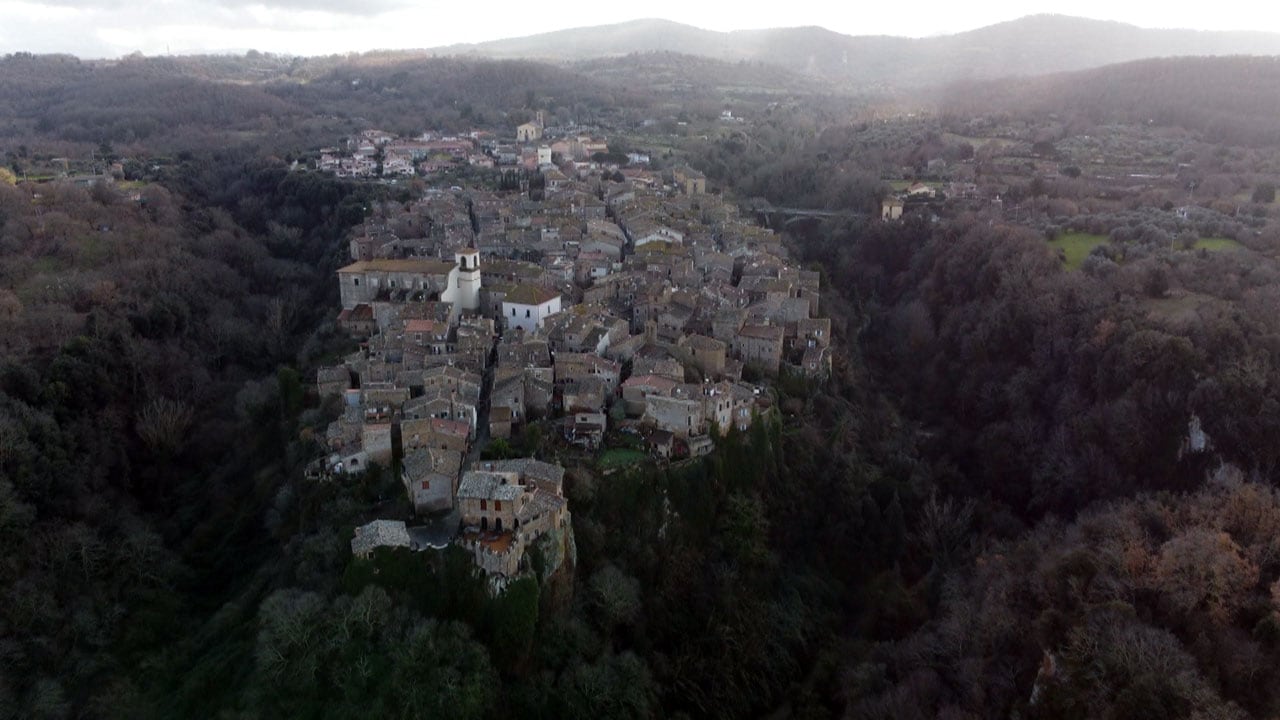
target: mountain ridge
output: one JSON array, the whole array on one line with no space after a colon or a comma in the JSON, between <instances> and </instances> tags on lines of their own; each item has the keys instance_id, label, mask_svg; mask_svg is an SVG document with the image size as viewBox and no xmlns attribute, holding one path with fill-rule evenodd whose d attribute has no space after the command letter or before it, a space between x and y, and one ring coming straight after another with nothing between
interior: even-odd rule
<instances>
[{"instance_id":1,"label":"mountain ridge","mask_svg":"<svg viewBox=\"0 0 1280 720\"><path fill-rule=\"evenodd\" d=\"M1125 23L1040 13L955 34L917 38L881 35L848 35L817 26L725 31L708 30L663 19L648 18L607 25L565 29L521 37L427 49L429 53L497 58L521 58L567 62L648 52L678 52L720 60L761 62L854 86L918 86L954 81L1044 74L1085 69L1155 57L1241 55L1280 55L1280 34L1251 31L1209 31L1145 28Z\"/></svg>"}]
</instances>

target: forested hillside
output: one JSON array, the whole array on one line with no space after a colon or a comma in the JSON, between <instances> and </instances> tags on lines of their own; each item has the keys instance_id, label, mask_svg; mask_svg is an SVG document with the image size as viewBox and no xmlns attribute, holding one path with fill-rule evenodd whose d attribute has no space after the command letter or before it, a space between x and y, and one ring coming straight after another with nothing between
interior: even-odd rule
<instances>
[{"instance_id":1,"label":"forested hillside","mask_svg":"<svg viewBox=\"0 0 1280 720\"><path fill-rule=\"evenodd\" d=\"M185 641L255 564L276 553L262 517L282 482L307 459L296 436L304 391L296 369L330 350L319 327L331 289L323 282L337 259L337 242L374 189L327 181L300 184L277 163L255 160L240 165L227 157L221 175L238 177L241 187L215 198L153 183L130 194L104 184L88 190L67 184L0 184L4 253L0 260L5 348L0 390L0 498L8 560L4 567L5 668L0 707L6 716L130 715L156 676L141 671ZM203 171L193 163L178 170L195 187ZM256 213L237 203L239 193L259 199Z\"/></svg>"},{"instance_id":2,"label":"forested hillside","mask_svg":"<svg viewBox=\"0 0 1280 720\"><path fill-rule=\"evenodd\" d=\"M1278 462L1269 439L1279 430L1276 260L1250 253L1201 253L1129 243L1122 263L1101 262L1068 272L1035 232L962 220L936 226L923 222L827 228L804 245L809 258L821 258L836 284L857 296L869 314L860 342L876 376L921 430L920 458L932 466L931 487L964 505L982 531L960 553L974 559L928 595L933 620L910 638L881 645L864 663L849 666L853 717L931 717L943 714L1130 717L1154 706L1173 713L1205 712L1224 717L1266 716L1275 711L1275 696L1237 678L1270 666L1278 648L1269 628L1274 605L1268 589L1280 576L1268 557L1267 513L1274 513L1273 481ZM936 535L927 512L917 519L922 540Z\"/></svg>"},{"instance_id":3,"label":"forested hillside","mask_svg":"<svg viewBox=\"0 0 1280 720\"><path fill-rule=\"evenodd\" d=\"M312 76L302 71L256 83L252 57L241 61L235 83L217 79L221 73L164 58L126 58L116 63L85 62L69 57L14 54L0 59L0 96L6 100L0 112L0 131L13 142L6 153L26 145L73 156L80 148L108 144L118 153L156 155L248 145L263 153L283 154L316 148L352 132L372 126L409 134L428 127L459 131L492 124L519 124L537 107L581 111L587 118L606 109L616 114L638 102L624 84L603 85L582 74L545 65L524 62L440 59L419 60L364 58L338 64L316 63L325 69Z\"/></svg>"},{"instance_id":4,"label":"forested hillside","mask_svg":"<svg viewBox=\"0 0 1280 720\"><path fill-rule=\"evenodd\" d=\"M1043 77L957 85L941 95L940 111L966 117L996 112L1053 114L1068 122L1099 123L1112 122L1141 123L1188 128L1199 131L1216 143L1273 146L1280 141L1274 119L1280 108L1280 98L1274 90L1280 80L1280 57L1177 58L1139 61L1078 73Z\"/></svg>"}]
</instances>

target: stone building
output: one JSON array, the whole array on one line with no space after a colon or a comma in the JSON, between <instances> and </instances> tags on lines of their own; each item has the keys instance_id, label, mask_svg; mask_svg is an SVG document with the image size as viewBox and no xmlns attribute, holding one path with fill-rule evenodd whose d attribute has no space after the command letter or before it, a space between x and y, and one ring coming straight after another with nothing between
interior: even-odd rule
<instances>
[{"instance_id":1,"label":"stone building","mask_svg":"<svg viewBox=\"0 0 1280 720\"><path fill-rule=\"evenodd\" d=\"M439 301L452 304L451 316L456 318L461 311L474 312L480 308L481 272L478 252L473 247L455 253L455 262L451 264L443 261L422 259L379 259L355 262L338 270L342 305L345 310L380 300L402 300Z\"/></svg>"},{"instance_id":2,"label":"stone building","mask_svg":"<svg viewBox=\"0 0 1280 720\"><path fill-rule=\"evenodd\" d=\"M458 486L457 503L463 529L457 542L472 552L476 564L489 573L510 577L519 573L526 549L545 534L562 529L568 520L567 502L562 494L563 468L530 459L484 462L481 468L464 473Z\"/></svg>"}]
</instances>

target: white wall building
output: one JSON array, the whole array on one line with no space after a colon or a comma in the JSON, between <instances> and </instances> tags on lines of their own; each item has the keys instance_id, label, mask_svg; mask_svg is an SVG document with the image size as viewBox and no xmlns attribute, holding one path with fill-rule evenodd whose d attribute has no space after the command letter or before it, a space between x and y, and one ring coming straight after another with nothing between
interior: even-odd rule
<instances>
[{"instance_id":1,"label":"white wall building","mask_svg":"<svg viewBox=\"0 0 1280 720\"><path fill-rule=\"evenodd\" d=\"M506 322L506 326L511 329L521 328L527 333L531 333L536 329L541 327L545 319L560 312L562 308L560 292L540 286L527 284L516 286L502 301L502 314Z\"/></svg>"}]
</instances>

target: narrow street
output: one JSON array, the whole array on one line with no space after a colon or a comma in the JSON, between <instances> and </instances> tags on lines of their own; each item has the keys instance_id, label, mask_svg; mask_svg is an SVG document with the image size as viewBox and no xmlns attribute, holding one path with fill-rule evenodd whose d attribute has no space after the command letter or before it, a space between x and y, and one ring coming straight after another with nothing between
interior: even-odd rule
<instances>
[{"instance_id":1,"label":"narrow street","mask_svg":"<svg viewBox=\"0 0 1280 720\"><path fill-rule=\"evenodd\" d=\"M490 439L490 402L495 376L497 356L497 346L501 339L500 328L495 336L494 342L491 348L482 381L479 405L477 409L477 424L473 443L463 459L460 472L464 473L471 469L474 463L480 456Z\"/></svg>"}]
</instances>

